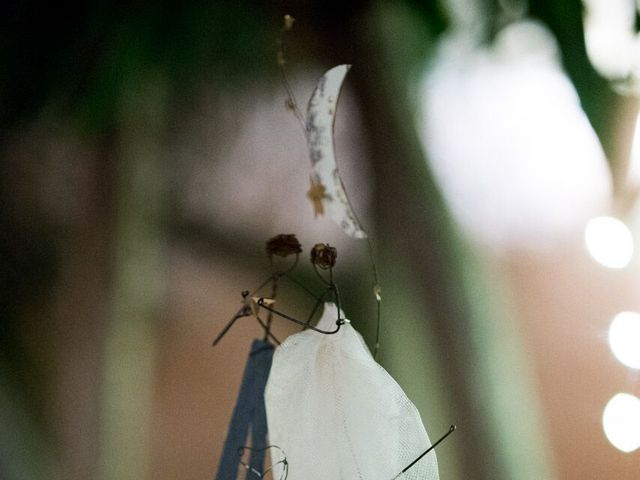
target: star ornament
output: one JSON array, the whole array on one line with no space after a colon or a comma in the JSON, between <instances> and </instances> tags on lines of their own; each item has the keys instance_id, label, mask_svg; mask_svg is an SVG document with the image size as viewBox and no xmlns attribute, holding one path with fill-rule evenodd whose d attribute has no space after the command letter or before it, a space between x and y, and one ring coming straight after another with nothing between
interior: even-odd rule
<instances>
[{"instance_id":1,"label":"star ornament","mask_svg":"<svg viewBox=\"0 0 640 480\"><path fill-rule=\"evenodd\" d=\"M311 200L314 208L314 216L323 215L324 213L324 207L322 202L325 197L326 188L324 186L321 182L317 182L311 179L311 187L307 193L307 197Z\"/></svg>"}]
</instances>

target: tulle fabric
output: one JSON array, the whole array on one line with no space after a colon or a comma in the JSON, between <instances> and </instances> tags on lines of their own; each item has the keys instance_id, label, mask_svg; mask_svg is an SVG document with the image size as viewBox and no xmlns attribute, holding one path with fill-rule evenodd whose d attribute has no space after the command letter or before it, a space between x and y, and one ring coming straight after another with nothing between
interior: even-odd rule
<instances>
[{"instance_id":1,"label":"tulle fabric","mask_svg":"<svg viewBox=\"0 0 640 480\"><path fill-rule=\"evenodd\" d=\"M336 335L325 335L309 330L291 336L276 349L265 395L270 444L279 446L286 454L289 469L288 480L391 480L395 478L406 480L439 480L436 456L433 450L406 473L399 475L402 470L431 445L417 410L396 382L373 358L359 333L349 324L344 324ZM324 330L334 330L337 317L335 304L326 303L318 327ZM274 465L274 478L278 478L279 466Z\"/></svg>"}]
</instances>

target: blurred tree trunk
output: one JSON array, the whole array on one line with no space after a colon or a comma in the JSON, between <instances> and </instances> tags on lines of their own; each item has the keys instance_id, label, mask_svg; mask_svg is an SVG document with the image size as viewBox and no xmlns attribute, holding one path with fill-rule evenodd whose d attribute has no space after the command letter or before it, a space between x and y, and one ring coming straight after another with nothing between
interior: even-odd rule
<instances>
[{"instance_id":1,"label":"blurred tree trunk","mask_svg":"<svg viewBox=\"0 0 640 480\"><path fill-rule=\"evenodd\" d=\"M112 290L112 316L106 338L105 375L103 394L101 462L101 479L106 480L140 480L149 478L150 443L156 333L155 325L162 305L164 284L162 219L166 217L165 184L162 148L167 102L166 85L162 78L147 74L139 77L132 88L122 99L116 151L117 163L116 197L118 201L115 234L114 280Z\"/></svg>"},{"instance_id":2,"label":"blurred tree trunk","mask_svg":"<svg viewBox=\"0 0 640 480\"><path fill-rule=\"evenodd\" d=\"M460 430L448 441L456 443L455 463L461 479L497 480L553 478L549 471L541 435L536 424L536 408L525 359L511 354L522 346L512 320L503 318L504 328L497 319L496 305L474 292L480 291L489 296L498 289L484 286L485 279L469 251L460 240L441 196L429 171L417 133L416 114L419 109L410 93L412 76L422 71L430 41L424 28L405 7L377 3L362 16L353 16L340 37L333 40L336 51L342 53L339 44L351 46L354 64L352 79L369 136L369 148L375 181L376 236L384 241L381 256L383 289L415 302L413 308L403 307L402 311L424 312L412 332L402 327L409 319L387 319L397 325L385 325L386 335L403 338L387 342L397 346L387 350L389 363L397 361L405 366L404 377L419 381L421 375L438 377L445 392L430 392L426 394L446 398L449 404L439 412L452 414L454 418L436 421L459 423ZM425 356L430 333L436 351ZM430 358L430 365L419 365L413 359ZM425 379L423 385L437 386L439 382ZM437 438L440 433L431 428L430 435ZM416 345L416 334L424 341ZM383 273L395 271L388 279Z\"/></svg>"}]
</instances>

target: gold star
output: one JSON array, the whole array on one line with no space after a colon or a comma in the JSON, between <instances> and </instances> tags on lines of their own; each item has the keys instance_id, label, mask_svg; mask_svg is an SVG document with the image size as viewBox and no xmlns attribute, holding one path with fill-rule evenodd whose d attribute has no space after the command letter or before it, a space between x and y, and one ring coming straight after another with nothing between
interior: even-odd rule
<instances>
[{"instance_id":1,"label":"gold star","mask_svg":"<svg viewBox=\"0 0 640 480\"><path fill-rule=\"evenodd\" d=\"M324 213L324 209L322 201L324 199L326 190L324 186L321 182L316 182L311 178L311 187L307 193L307 197L312 201L314 209L314 216L323 215Z\"/></svg>"}]
</instances>

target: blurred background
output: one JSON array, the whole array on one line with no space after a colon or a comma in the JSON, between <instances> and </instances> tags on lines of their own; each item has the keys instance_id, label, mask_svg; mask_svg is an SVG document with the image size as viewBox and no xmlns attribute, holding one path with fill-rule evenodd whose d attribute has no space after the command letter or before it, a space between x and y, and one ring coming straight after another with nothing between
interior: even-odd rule
<instances>
[{"instance_id":1,"label":"blurred background","mask_svg":"<svg viewBox=\"0 0 640 480\"><path fill-rule=\"evenodd\" d=\"M640 134L637 129L640 59L637 4L632 0L579 0L305 1L216 1L168 2L3 2L0 16L0 479L200 479L214 476L252 338L262 335L255 322L241 320L214 349L210 342L238 308L242 290L255 288L270 272L263 242L279 233L297 233L306 256L315 242L328 242L339 249L336 273L347 315L371 347L375 338L375 304L366 244L346 236L326 217L315 218L307 197L310 166L302 130L285 106L286 95L277 69L275 44L286 12L298 20L285 42L291 85L303 109L320 75L335 64L353 64L339 105L336 126L337 157L346 188L372 240L383 293L380 363L394 376L419 409L432 440L455 422L459 430L437 449L442 480L638 479L640 474L640 263L633 247L640 237ZM296 291L279 293L288 311L301 313L310 307ZM319 288L305 260L296 275L311 288ZM296 330L282 321L273 326L279 339Z\"/></svg>"}]
</instances>

